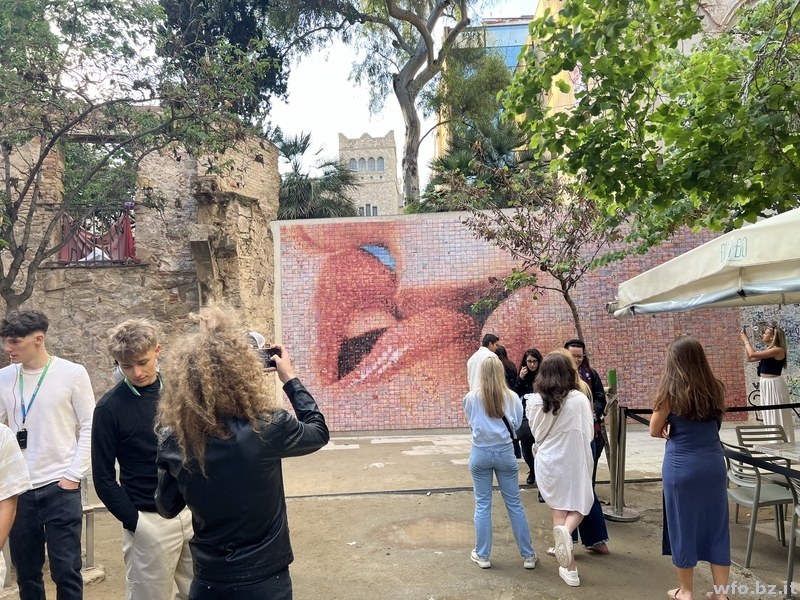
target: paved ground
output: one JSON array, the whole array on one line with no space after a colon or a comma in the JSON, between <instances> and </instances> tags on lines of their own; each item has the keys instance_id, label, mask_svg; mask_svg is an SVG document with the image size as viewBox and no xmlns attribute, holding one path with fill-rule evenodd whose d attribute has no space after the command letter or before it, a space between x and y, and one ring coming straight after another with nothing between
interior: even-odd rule
<instances>
[{"instance_id":1,"label":"paved ground","mask_svg":"<svg viewBox=\"0 0 800 600\"><path fill-rule=\"evenodd\" d=\"M634 483L626 486L626 503L642 515L637 523L609 523L611 556L598 556L581 549L577 553L582 587L569 589L558 577L556 561L543 553L552 540L549 510L537 502L535 489L522 485L522 498L540 561L534 572L523 570L499 495L495 495L492 569L482 571L467 558L474 543L472 492L468 469L469 439L466 431L387 432L334 436L329 446L314 455L283 461L291 533L296 559L291 568L296 600L371 600L380 598L425 600L614 599L665 598L666 589L678 586L670 560L661 555L661 483ZM729 597L764 600L783 596L769 593L769 584L783 589L788 550L775 539L771 511L760 512L751 570L733 569L733 577L741 587ZM86 588L86 600L125 598L120 527L109 514L97 516L96 562L105 568L106 580ZM643 427L633 426L628 430L627 479L659 479L664 442L650 438ZM734 562L743 562L749 512L743 510L740 524L731 524ZM696 590L710 591L710 572L702 565L696 573ZM609 500L609 485L598 482L600 500ZM734 430L725 428L722 439L734 441ZM601 464L598 481L607 480L607 469ZM521 462L522 482L526 472Z\"/></svg>"}]
</instances>

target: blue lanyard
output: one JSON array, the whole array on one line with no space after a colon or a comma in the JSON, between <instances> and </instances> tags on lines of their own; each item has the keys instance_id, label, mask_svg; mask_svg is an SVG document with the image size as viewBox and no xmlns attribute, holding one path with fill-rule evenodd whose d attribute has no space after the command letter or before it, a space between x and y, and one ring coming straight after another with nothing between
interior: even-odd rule
<instances>
[{"instance_id":1,"label":"blue lanyard","mask_svg":"<svg viewBox=\"0 0 800 600\"><path fill-rule=\"evenodd\" d=\"M27 415L33 404L51 363L52 357L49 357L47 362L37 384L26 409L24 398L23 368L20 366L19 377L19 383L21 399L22 418L23 426L25 423Z\"/></svg>"}]
</instances>

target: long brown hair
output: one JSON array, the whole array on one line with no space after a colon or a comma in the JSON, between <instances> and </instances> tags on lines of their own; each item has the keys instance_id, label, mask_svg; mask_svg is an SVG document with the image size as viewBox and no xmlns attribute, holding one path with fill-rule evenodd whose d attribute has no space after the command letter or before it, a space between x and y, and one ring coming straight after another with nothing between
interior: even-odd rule
<instances>
[{"instance_id":1,"label":"long brown hair","mask_svg":"<svg viewBox=\"0 0 800 600\"><path fill-rule=\"evenodd\" d=\"M201 331L186 336L174 342L164 365L164 384L157 412L156 427L160 432L165 427L177 441L186 469L195 461L204 475L206 442L208 437L228 438L231 434L226 421L231 418L249 419L254 430L270 422L272 412L278 408L278 404L269 402L260 360L248 347L241 332L235 330L220 309L212 309L207 316L201 317Z\"/></svg>"},{"instance_id":2,"label":"long brown hair","mask_svg":"<svg viewBox=\"0 0 800 600\"><path fill-rule=\"evenodd\" d=\"M725 411L725 386L712 372L702 345L697 339L687 336L679 336L668 347L665 367L654 402L654 410L666 409L679 416L691 420L703 422L720 418Z\"/></svg>"},{"instance_id":3,"label":"long brown hair","mask_svg":"<svg viewBox=\"0 0 800 600\"><path fill-rule=\"evenodd\" d=\"M579 390L576 375L576 371L573 358L560 352L550 352L542 361L534 386L534 391L542 397L543 403L543 412L548 413L551 409L553 416L557 414L561 407L562 403L571 390Z\"/></svg>"},{"instance_id":4,"label":"long brown hair","mask_svg":"<svg viewBox=\"0 0 800 600\"><path fill-rule=\"evenodd\" d=\"M502 363L498 357L494 356L489 356L480 364L480 375L479 392L484 410L489 417L498 419L502 418L505 414L510 396L509 389L506 382L504 368Z\"/></svg>"}]
</instances>

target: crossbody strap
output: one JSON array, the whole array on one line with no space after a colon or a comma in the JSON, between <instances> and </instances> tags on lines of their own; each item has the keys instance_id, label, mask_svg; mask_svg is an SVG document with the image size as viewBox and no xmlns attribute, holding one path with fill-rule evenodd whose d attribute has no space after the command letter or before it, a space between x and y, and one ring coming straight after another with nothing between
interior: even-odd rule
<instances>
[{"instance_id":1,"label":"crossbody strap","mask_svg":"<svg viewBox=\"0 0 800 600\"><path fill-rule=\"evenodd\" d=\"M513 432L507 419L504 414L502 418L502 419L507 429L508 430L512 440L513 441L518 438L515 437Z\"/></svg>"}]
</instances>

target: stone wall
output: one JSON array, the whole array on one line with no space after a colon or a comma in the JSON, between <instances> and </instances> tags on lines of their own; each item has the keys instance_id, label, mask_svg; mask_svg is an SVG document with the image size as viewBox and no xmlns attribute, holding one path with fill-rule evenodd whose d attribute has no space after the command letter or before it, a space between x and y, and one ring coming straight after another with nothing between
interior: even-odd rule
<instances>
[{"instance_id":1,"label":"stone wall","mask_svg":"<svg viewBox=\"0 0 800 600\"><path fill-rule=\"evenodd\" d=\"M272 231L280 242L279 289L276 305L280 338L295 358L295 369L318 400L332 430L354 430L465 427L461 400L467 392L466 363L485 333L496 333L517 366L526 348L535 347L546 354L576 335L568 307L560 295L550 291L537 299L525 289L507 298L492 313L476 314L469 309L490 286L489 278L506 276L515 262L491 244L473 239L456 212L380 218L274 222ZM668 343L679 334L692 334L704 343L713 370L727 385L729 406L743 405L746 399L742 357L738 343L739 309L693 311L685 314L616 320L605 311L606 303L615 299L618 283L709 240L713 235L683 233L644 256L631 258L589 273L574 292L585 333L591 362L605 380L608 369L617 369L620 401L630 407L649 408L662 371Z\"/></svg>"},{"instance_id":2,"label":"stone wall","mask_svg":"<svg viewBox=\"0 0 800 600\"><path fill-rule=\"evenodd\" d=\"M106 353L104 345L107 330L127 318L149 318L159 325L166 353L175 339L195 325L188 316L203 306L220 305L246 330L259 330L270 340L273 336L274 252L269 222L277 216L279 179L275 147L243 143L223 157L193 157L183 152L147 156L140 168L139 193L163 199L162 211L137 205L134 210L136 252L141 264L118 266L52 266L41 269L33 296L21 307L41 309L51 320L47 346L51 353L86 365L98 398L112 383L113 362ZM59 157L55 156L47 174L49 190L58 184ZM219 174L207 175L209 160L217 164L232 163ZM47 221L46 212L40 212L34 233L40 235Z\"/></svg>"}]
</instances>

